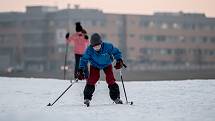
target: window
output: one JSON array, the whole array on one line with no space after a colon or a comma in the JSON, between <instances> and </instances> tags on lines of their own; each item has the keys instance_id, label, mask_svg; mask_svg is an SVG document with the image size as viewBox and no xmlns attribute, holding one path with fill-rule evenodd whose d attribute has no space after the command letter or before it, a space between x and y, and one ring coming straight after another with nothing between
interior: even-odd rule
<instances>
[{"instance_id":1,"label":"window","mask_svg":"<svg viewBox=\"0 0 215 121\"><path fill-rule=\"evenodd\" d=\"M170 55L174 54L174 51L172 49L168 49L166 50L168 55Z\"/></svg>"},{"instance_id":2,"label":"window","mask_svg":"<svg viewBox=\"0 0 215 121\"><path fill-rule=\"evenodd\" d=\"M210 42L213 43L215 43L215 37L211 37L213 38L210 38Z\"/></svg>"},{"instance_id":3,"label":"window","mask_svg":"<svg viewBox=\"0 0 215 121\"><path fill-rule=\"evenodd\" d=\"M203 43L207 43L208 42L208 38L206 37L202 37L202 39Z\"/></svg>"},{"instance_id":4,"label":"window","mask_svg":"<svg viewBox=\"0 0 215 121\"><path fill-rule=\"evenodd\" d=\"M157 36L157 41L160 42L165 42L166 40L166 36L160 35L161 36Z\"/></svg>"},{"instance_id":5,"label":"window","mask_svg":"<svg viewBox=\"0 0 215 121\"><path fill-rule=\"evenodd\" d=\"M116 19L115 24L119 27L123 26L123 22L121 20L117 20Z\"/></svg>"},{"instance_id":6,"label":"window","mask_svg":"<svg viewBox=\"0 0 215 121\"><path fill-rule=\"evenodd\" d=\"M149 26L150 27L154 27L155 25L156 24L152 21L150 21Z\"/></svg>"},{"instance_id":7,"label":"window","mask_svg":"<svg viewBox=\"0 0 215 121\"><path fill-rule=\"evenodd\" d=\"M204 28L205 24L204 23L200 23L196 25L199 30L205 29Z\"/></svg>"},{"instance_id":8,"label":"window","mask_svg":"<svg viewBox=\"0 0 215 121\"><path fill-rule=\"evenodd\" d=\"M160 49L158 50L161 55L174 55L175 54L175 50L173 49Z\"/></svg>"},{"instance_id":9,"label":"window","mask_svg":"<svg viewBox=\"0 0 215 121\"><path fill-rule=\"evenodd\" d=\"M194 30L196 29L196 25L195 24L191 24L191 29Z\"/></svg>"},{"instance_id":10,"label":"window","mask_svg":"<svg viewBox=\"0 0 215 121\"><path fill-rule=\"evenodd\" d=\"M206 30L210 30L211 29L210 25L205 25L204 28Z\"/></svg>"},{"instance_id":11,"label":"window","mask_svg":"<svg viewBox=\"0 0 215 121\"><path fill-rule=\"evenodd\" d=\"M167 36L166 39L166 41L172 42L176 42L178 39L178 37L176 36Z\"/></svg>"},{"instance_id":12,"label":"window","mask_svg":"<svg viewBox=\"0 0 215 121\"><path fill-rule=\"evenodd\" d=\"M23 35L24 41L26 45L43 45L44 43L44 39L42 39L42 34L35 34L31 33L27 33Z\"/></svg>"},{"instance_id":13,"label":"window","mask_svg":"<svg viewBox=\"0 0 215 121\"><path fill-rule=\"evenodd\" d=\"M0 22L0 27L6 27L4 28L11 27L15 26L16 23L11 21L10 21L2 21L4 22Z\"/></svg>"},{"instance_id":14,"label":"window","mask_svg":"<svg viewBox=\"0 0 215 121\"><path fill-rule=\"evenodd\" d=\"M179 41L181 42L185 42L186 40L187 39L183 36L179 36Z\"/></svg>"},{"instance_id":15,"label":"window","mask_svg":"<svg viewBox=\"0 0 215 121\"><path fill-rule=\"evenodd\" d=\"M196 25L191 23L184 23L183 26L184 29L189 30L195 30L196 29Z\"/></svg>"},{"instance_id":16,"label":"window","mask_svg":"<svg viewBox=\"0 0 215 121\"><path fill-rule=\"evenodd\" d=\"M191 42L195 43L196 41L196 37L191 37Z\"/></svg>"},{"instance_id":17,"label":"window","mask_svg":"<svg viewBox=\"0 0 215 121\"><path fill-rule=\"evenodd\" d=\"M139 51L144 54L152 54L153 50L152 48L140 48L140 50Z\"/></svg>"},{"instance_id":18,"label":"window","mask_svg":"<svg viewBox=\"0 0 215 121\"><path fill-rule=\"evenodd\" d=\"M107 22L102 21L98 21L98 25L102 27L104 27L106 23Z\"/></svg>"},{"instance_id":19,"label":"window","mask_svg":"<svg viewBox=\"0 0 215 121\"><path fill-rule=\"evenodd\" d=\"M176 29L180 29L181 28L179 24L177 23L173 23L173 28Z\"/></svg>"},{"instance_id":20,"label":"window","mask_svg":"<svg viewBox=\"0 0 215 121\"><path fill-rule=\"evenodd\" d=\"M48 23L50 27L51 25L51 27L55 25L55 22L52 20L51 19Z\"/></svg>"},{"instance_id":21,"label":"window","mask_svg":"<svg viewBox=\"0 0 215 121\"><path fill-rule=\"evenodd\" d=\"M161 49L160 52L161 55L166 55L167 54L167 50L165 49Z\"/></svg>"},{"instance_id":22,"label":"window","mask_svg":"<svg viewBox=\"0 0 215 121\"><path fill-rule=\"evenodd\" d=\"M153 41L153 36L151 35L144 35L143 37L144 41Z\"/></svg>"},{"instance_id":23,"label":"window","mask_svg":"<svg viewBox=\"0 0 215 121\"><path fill-rule=\"evenodd\" d=\"M168 24L167 23L163 23L161 26L162 29L167 29L168 28Z\"/></svg>"},{"instance_id":24,"label":"window","mask_svg":"<svg viewBox=\"0 0 215 121\"><path fill-rule=\"evenodd\" d=\"M145 27L143 28L148 28L150 23L147 21L141 21L140 24L140 26Z\"/></svg>"},{"instance_id":25,"label":"window","mask_svg":"<svg viewBox=\"0 0 215 121\"><path fill-rule=\"evenodd\" d=\"M48 49L43 48L41 48L37 47L39 48L35 47L34 48L32 47L29 48L27 47L25 48L24 49L25 56L29 57L33 57L44 56L42 57L46 56L46 55L48 51Z\"/></svg>"},{"instance_id":26,"label":"window","mask_svg":"<svg viewBox=\"0 0 215 121\"><path fill-rule=\"evenodd\" d=\"M2 55L6 54L9 54L13 52L13 48L5 47L1 47L0 50L0 54L4 54Z\"/></svg>"},{"instance_id":27,"label":"window","mask_svg":"<svg viewBox=\"0 0 215 121\"><path fill-rule=\"evenodd\" d=\"M185 54L185 50L183 49L175 49L175 54L178 55Z\"/></svg>"},{"instance_id":28,"label":"window","mask_svg":"<svg viewBox=\"0 0 215 121\"><path fill-rule=\"evenodd\" d=\"M215 56L215 50L209 50L209 56Z\"/></svg>"}]
</instances>

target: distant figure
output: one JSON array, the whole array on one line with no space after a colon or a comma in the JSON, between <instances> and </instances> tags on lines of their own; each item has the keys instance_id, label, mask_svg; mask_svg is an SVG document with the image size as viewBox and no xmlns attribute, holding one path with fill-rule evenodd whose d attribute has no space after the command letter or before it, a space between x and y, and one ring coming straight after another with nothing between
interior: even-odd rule
<instances>
[{"instance_id":1,"label":"distant figure","mask_svg":"<svg viewBox=\"0 0 215 121\"><path fill-rule=\"evenodd\" d=\"M74 49L75 61L75 65L74 76L75 80L77 78L77 74L79 66L80 59L82 56L89 43L89 42L86 30L83 29L80 22L76 22L78 23L75 23L76 27L76 33L75 33L71 35L69 34L71 33L67 33L65 37L66 37L67 42L74 45ZM84 78L87 79L89 74L87 64L84 71L84 74L85 72Z\"/></svg>"},{"instance_id":2,"label":"distant figure","mask_svg":"<svg viewBox=\"0 0 215 121\"><path fill-rule=\"evenodd\" d=\"M88 107L90 104L90 100L92 99L93 93L95 89L95 85L99 79L100 77L100 70L103 70L106 76L106 81L108 85L110 98L117 104L121 104L123 103L121 99L120 98L120 93L118 84L116 82L113 72L112 67L112 63L115 58L116 62L116 65L114 66L117 70L118 69L122 68L123 64L121 53L118 48L115 47L110 43L103 42L101 36L97 33L96 33L92 35L90 40L90 44L87 48L84 54L81 58L80 63L78 74L78 79L82 80L83 78L84 80L84 71L89 61L90 63L90 74L88 79L87 80L86 85L84 91L84 102Z\"/></svg>"}]
</instances>

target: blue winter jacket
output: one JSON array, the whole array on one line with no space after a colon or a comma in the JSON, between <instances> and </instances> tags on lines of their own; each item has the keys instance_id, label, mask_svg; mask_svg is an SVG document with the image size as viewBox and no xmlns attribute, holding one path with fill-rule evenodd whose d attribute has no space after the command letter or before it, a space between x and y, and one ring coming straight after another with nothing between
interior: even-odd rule
<instances>
[{"instance_id":1,"label":"blue winter jacket","mask_svg":"<svg viewBox=\"0 0 215 121\"><path fill-rule=\"evenodd\" d=\"M95 67L101 69L103 69L109 65L112 64L113 60L115 59L117 60L122 58L121 53L118 48L114 47L113 44L105 42L104 41L101 45L101 49L97 52L98 51L95 51L91 45L88 46L85 52L82 57L81 56L79 68L85 68L87 65L89 61L90 63L93 67Z\"/></svg>"}]
</instances>

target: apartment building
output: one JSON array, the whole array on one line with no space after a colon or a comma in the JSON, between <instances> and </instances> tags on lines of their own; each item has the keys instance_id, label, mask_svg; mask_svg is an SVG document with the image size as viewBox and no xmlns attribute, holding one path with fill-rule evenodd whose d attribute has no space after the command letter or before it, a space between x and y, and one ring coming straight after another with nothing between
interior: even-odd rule
<instances>
[{"instance_id":1,"label":"apartment building","mask_svg":"<svg viewBox=\"0 0 215 121\"><path fill-rule=\"evenodd\" d=\"M215 18L209 18L202 14L177 12L179 13L156 13L152 15L142 15L120 14L103 13L101 10L93 9L81 9L77 6L73 9L68 8L60 10L56 7L48 6L26 6L26 12L10 12L0 13L0 70L3 71L11 68L21 68L26 71L38 72L51 71L61 71L63 64L64 66L65 46L65 37L66 32L74 33L75 28L74 23L80 21L90 36L94 32L100 33L104 40L113 43L121 49L123 53L123 58L129 63L134 63L140 65L178 65L215 65ZM68 64L73 65L74 61L72 48L74 46L70 46L69 51Z\"/></svg>"}]
</instances>

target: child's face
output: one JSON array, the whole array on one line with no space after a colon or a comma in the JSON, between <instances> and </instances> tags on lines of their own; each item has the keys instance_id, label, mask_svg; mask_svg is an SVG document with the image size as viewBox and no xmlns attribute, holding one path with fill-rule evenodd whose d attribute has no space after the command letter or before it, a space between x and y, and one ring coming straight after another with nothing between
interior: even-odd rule
<instances>
[{"instance_id":1,"label":"child's face","mask_svg":"<svg viewBox=\"0 0 215 121\"><path fill-rule=\"evenodd\" d=\"M101 48L101 44L97 45L92 48L96 51L99 51Z\"/></svg>"}]
</instances>

